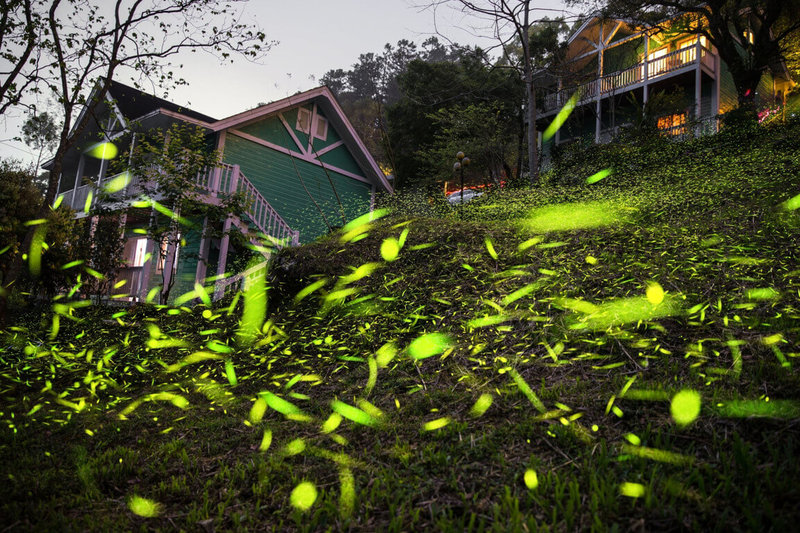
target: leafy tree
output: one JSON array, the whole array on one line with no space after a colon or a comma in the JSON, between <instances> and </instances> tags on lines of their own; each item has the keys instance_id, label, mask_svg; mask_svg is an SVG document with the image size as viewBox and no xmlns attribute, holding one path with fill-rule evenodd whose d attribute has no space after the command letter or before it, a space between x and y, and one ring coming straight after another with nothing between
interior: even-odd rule
<instances>
[{"instance_id":1,"label":"leafy tree","mask_svg":"<svg viewBox=\"0 0 800 533\"><path fill-rule=\"evenodd\" d=\"M113 285L121 268L124 266L123 255L125 243L122 216L121 212L114 213L106 211L102 209L96 211L89 228L87 239L90 244L87 256L91 268L100 275L88 278L89 292L99 298L104 295L111 296Z\"/></svg>"},{"instance_id":2,"label":"leafy tree","mask_svg":"<svg viewBox=\"0 0 800 533\"><path fill-rule=\"evenodd\" d=\"M97 95L105 95L110 83L126 68L139 79L165 88L186 82L175 75L167 58L186 50L206 50L225 61L239 55L258 60L272 46L258 28L238 21L233 1L213 0L154 0L149 2L117 0L99 5L81 0L12 0L5 3L0 23L0 53L10 66L7 76L0 87L0 115L11 108L26 104L23 95L48 95L60 104L64 120L60 130L44 202L38 215L43 218L55 198L64 156L78 141L91 121L96 121L94 102L86 108L89 112L79 115L87 103L87 93L93 86ZM23 270L19 260L9 271L6 282L13 282ZM21 247L29 247L35 231L30 228ZM5 321L5 299L0 297L0 324Z\"/></svg>"},{"instance_id":3,"label":"leafy tree","mask_svg":"<svg viewBox=\"0 0 800 533\"><path fill-rule=\"evenodd\" d=\"M215 224L224 220L231 213L241 213L245 207L241 195L232 195L218 198L218 202L204 202L205 192L198 187L198 176L220 165L220 154L209 145L207 134L202 128L183 123L176 123L166 130L156 129L140 137L131 152L123 155L119 161L129 162L128 171L135 181L135 187L150 203L153 207L147 232L150 239L165 246L157 246L160 262L163 266L162 278L161 302L166 303L176 279L173 274L175 251L181 243L187 232L202 230L203 222L206 218L209 222L202 237L218 236L219 230ZM158 206L152 203L158 197Z\"/></svg>"},{"instance_id":4,"label":"leafy tree","mask_svg":"<svg viewBox=\"0 0 800 533\"><path fill-rule=\"evenodd\" d=\"M436 37L430 37L420 45L404 39L399 41L393 46L387 43L381 53L363 53L350 70L337 69L328 71L321 78L321 83L329 87L336 95L343 109L370 152L384 168L394 168L392 149L387 136L386 107L395 103L403 97L397 78L404 72L411 61L418 60L434 62L450 60L458 56L458 45L446 46L440 43Z\"/></svg>"},{"instance_id":5,"label":"leafy tree","mask_svg":"<svg viewBox=\"0 0 800 533\"><path fill-rule=\"evenodd\" d=\"M764 72L770 68L775 69L786 56L788 43L800 28L800 0L608 0L601 3L604 15L636 21L641 24L673 32L677 31L705 36L715 47L731 73L737 92L739 107L754 116L756 111L755 100L757 87Z\"/></svg>"},{"instance_id":6,"label":"leafy tree","mask_svg":"<svg viewBox=\"0 0 800 533\"><path fill-rule=\"evenodd\" d=\"M45 152L50 153L56 146L58 139L58 126L53 115L47 112L31 114L27 120L23 123L22 130L22 139L31 147L37 150L37 160L32 170L37 173L40 167L42 158Z\"/></svg>"},{"instance_id":7,"label":"leafy tree","mask_svg":"<svg viewBox=\"0 0 800 533\"><path fill-rule=\"evenodd\" d=\"M0 163L0 275L2 279L1 289L6 285L5 280L15 258L22 254L21 245L27 231L26 222L35 219L43 197L33 184L33 176L28 170L23 170L19 162L3 160Z\"/></svg>"},{"instance_id":8,"label":"leafy tree","mask_svg":"<svg viewBox=\"0 0 800 533\"><path fill-rule=\"evenodd\" d=\"M398 80L403 97L398 102L387 109L389 143L393 149L396 177L396 186L420 185L442 175L443 166L433 163L427 150L436 150L446 138L442 136L441 128L456 121L459 112L471 106L488 106L481 109L493 109L504 132L509 135L522 130L521 97L523 93L519 78L515 73L506 69L489 67L484 53L480 50L463 50L459 59L454 62L427 62L420 60L412 61ZM446 164L452 166L452 158L459 149L446 157Z\"/></svg>"},{"instance_id":9,"label":"leafy tree","mask_svg":"<svg viewBox=\"0 0 800 533\"><path fill-rule=\"evenodd\" d=\"M538 161L538 134L536 126L537 116L535 79L534 74L534 51L531 46L530 38L532 26L536 21L532 15L537 8L532 0L445 0L450 3L459 11L476 15L488 23L487 31L496 38L503 49L518 43L521 48L521 59L520 63L524 88L525 116L528 126L526 132L528 162L531 184L537 183L539 174Z\"/></svg>"},{"instance_id":10,"label":"leafy tree","mask_svg":"<svg viewBox=\"0 0 800 533\"><path fill-rule=\"evenodd\" d=\"M500 103L480 103L443 109L428 115L432 128L437 131L431 146L423 151L423 156L439 180L444 181L452 179L454 156L460 151L464 152L472 161L466 170L472 177L487 178L498 184L503 176L512 177L511 167L515 150L514 121L508 119Z\"/></svg>"}]
</instances>

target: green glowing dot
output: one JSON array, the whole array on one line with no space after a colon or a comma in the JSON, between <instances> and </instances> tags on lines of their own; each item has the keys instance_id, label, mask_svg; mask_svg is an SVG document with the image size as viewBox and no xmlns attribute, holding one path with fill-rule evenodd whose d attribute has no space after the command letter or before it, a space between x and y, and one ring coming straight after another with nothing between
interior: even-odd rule
<instances>
[{"instance_id":1,"label":"green glowing dot","mask_svg":"<svg viewBox=\"0 0 800 533\"><path fill-rule=\"evenodd\" d=\"M607 177L612 173L612 169L608 168L596 173L586 179L586 184L591 184L599 181Z\"/></svg>"},{"instance_id":2,"label":"green glowing dot","mask_svg":"<svg viewBox=\"0 0 800 533\"><path fill-rule=\"evenodd\" d=\"M599 429L598 425L594 424L591 428L593 432L597 432Z\"/></svg>"},{"instance_id":3,"label":"green glowing dot","mask_svg":"<svg viewBox=\"0 0 800 533\"><path fill-rule=\"evenodd\" d=\"M263 417L266 411L267 406L267 402L263 398L259 397L255 402L252 407L249 416L249 421L252 423L258 423Z\"/></svg>"},{"instance_id":4,"label":"green glowing dot","mask_svg":"<svg viewBox=\"0 0 800 533\"><path fill-rule=\"evenodd\" d=\"M527 488L531 490L538 488L538 477L536 473L533 469L527 469L524 475L524 481Z\"/></svg>"},{"instance_id":5,"label":"green glowing dot","mask_svg":"<svg viewBox=\"0 0 800 533\"><path fill-rule=\"evenodd\" d=\"M637 483L625 482L620 485L620 494L633 498L638 498L644 496L645 492L645 487L641 484Z\"/></svg>"},{"instance_id":6,"label":"green glowing dot","mask_svg":"<svg viewBox=\"0 0 800 533\"><path fill-rule=\"evenodd\" d=\"M128 501L128 507L136 515L148 518L158 516L161 510L161 505L158 503L152 500L138 496L132 496Z\"/></svg>"},{"instance_id":7,"label":"green glowing dot","mask_svg":"<svg viewBox=\"0 0 800 533\"><path fill-rule=\"evenodd\" d=\"M639 446L641 444L641 440L637 435L630 433L629 433L625 435L625 439L629 442L635 446Z\"/></svg>"},{"instance_id":8,"label":"green glowing dot","mask_svg":"<svg viewBox=\"0 0 800 533\"><path fill-rule=\"evenodd\" d=\"M483 415L489 408L493 402L493 398L491 394L483 393L478 399L473 406L470 411L470 415L474 417L479 417Z\"/></svg>"},{"instance_id":9,"label":"green glowing dot","mask_svg":"<svg viewBox=\"0 0 800 533\"><path fill-rule=\"evenodd\" d=\"M108 159L112 159L116 157L118 153L118 148L113 143L109 142L105 142L98 145L89 152L89 155L95 158L104 160Z\"/></svg>"},{"instance_id":10,"label":"green glowing dot","mask_svg":"<svg viewBox=\"0 0 800 533\"><path fill-rule=\"evenodd\" d=\"M701 406L701 397L699 393L693 390L681 390L672 398L670 409L672 417L679 426L685 426L691 423L696 419L700 412Z\"/></svg>"},{"instance_id":11,"label":"green glowing dot","mask_svg":"<svg viewBox=\"0 0 800 533\"><path fill-rule=\"evenodd\" d=\"M415 359L424 359L441 353L450 347L451 342L449 337L443 334L437 333L429 333L421 336L412 341L408 347L408 353Z\"/></svg>"},{"instance_id":12,"label":"green glowing dot","mask_svg":"<svg viewBox=\"0 0 800 533\"><path fill-rule=\"evenodd\" d=\"M800 195L797 195L783 203L785 209L790 210L795 210L799 208L800 208Z\"/></svg>"},{"instance_id":13,"label":"green glowing dot","mask_svg":"<svg viewBox=\"0 0 800 533\"><path fill-rule=\"evenodd\" d=\"M654 282L649 284L646 290L646 297L649 302L654 305L660 304L664 299L665 293L662 287L657 283Z\"/></svg>"},{"instance_id":14,"label":"green glowing dot","mask_svg":"<svg viewBox=\"0 0 800 533\"><path fill-rule=\"evenodd\" d=\"M432 431L440 429L448 425L450 421L449 417L444 417L428 422L423 425L423 429L427 431Z\"/></svg>"},{"instance_id":15,"label":"green glowing dot","mask_svg":"<svg viewBox=\"0 0 800 533\"><path fill-rule=\"evenodd\" d=\"M296 508L302 511L308 510L314 503L317 497L317 490L315 486L312 482L302 482L295 487L292 492L290 498L291 504Z\"/></svg>"},{"instance_id":16,"label":"green glowing dot","mask_svg":"<svg viewBox=\"0 0 800 533\"><path fill-rule=\"evenodd\" d=\"M202 315L204 319L210 319L212 315L213 317L213 312L210 310L207 309L203 311Z\"/></svg>"},{"instance_id":17,"label":"green glowing dot","mask_svg":"<svg viewBox=\"0 0 800 533\"><path fill-rule=\"evenodd\" d=\"M398 256L400 248L398 241L393 237L389 237L382 242L381 249L381 255L385 261L390 262L396 260Z\"/></svg>"},{"instance_id":18,"label":"green glowing dot","mask_svg":"<svg viewBox=\"0 0 800 533\"><path fill-rule=\"evenodd\" d=\"M301 454L306 449L306 445L303 439L299 438L288 443L285 447L285 451L289 456Z\"/></svg>"},{"instance_id":19,"label":"green glowing dot","mask_svg":"<svg viewBox=\"0 0 800 533\"><path fill-rule=\"evenodd\" d=\"M598 262L597 258L591 255L587 255L585 259L586 263L593 265L597 264Z\"/></svg>"},{"instance_id":20,"label":"green glowing dot","mask_svg":"<svg viewBox=\"0 0 800 533\"><path fill-rule=\"evenodd\" d=\"M113 178L107 182L104 186L104 190L109 193L114 193L119 191L123 189L128 186L131 180L130 174L127 171Z\"/></svg>"}]
</instances>

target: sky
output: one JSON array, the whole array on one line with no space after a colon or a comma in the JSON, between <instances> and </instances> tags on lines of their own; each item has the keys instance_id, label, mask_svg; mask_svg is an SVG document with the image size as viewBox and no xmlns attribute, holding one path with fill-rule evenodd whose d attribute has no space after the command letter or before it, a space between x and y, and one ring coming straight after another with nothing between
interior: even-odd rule
<instances>
[{"instance_id":1,"label":"sky","mask_svg":"<svg viewBox=\"0 0 800 533\"><path fill-rule=\"evenodd\" d=\"M460 44L478 45L487 48L496 43L494 39L480 36L488 33L485 22L461 14L448 7L439 7L435 12L421 0L306 0L302 2L288 2L284 0L252 0L243 7L242 20L259 26L267 34L267 39L278 42L257 65L240 57L232 63L222 64L207 52L171 57L172 64L184 66L177 73L189 83L169 91L168 100L219 119L253 108L260 103L273 101L319 85L319 79L330 69L349 69L362 53L380 53L386 43L394 44L402 38L418 43L435 34L443 43L448 40ZM28 163L36 158L23 143L10 140L19 135L24 118L20 112L8 112L0 121L0 158L16 158ZM533 2L540 10L533 16L557 16L566 9L562 0L541 0ZM123 75L117 81L130 84L132 80Z\"/></svg>"}]
</instances>

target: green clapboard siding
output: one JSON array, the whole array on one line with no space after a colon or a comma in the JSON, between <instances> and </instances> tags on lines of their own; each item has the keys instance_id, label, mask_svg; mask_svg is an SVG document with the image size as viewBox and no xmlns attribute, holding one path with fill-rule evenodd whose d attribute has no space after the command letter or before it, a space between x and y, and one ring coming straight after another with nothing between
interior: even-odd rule
<instances>
[{"instance_id":1,"label":"green clapboard siding","mask_svg":"<svg viewBox=\"0 0 800 533\"><path fill-rule=\"evenodd\" d=\"M174 283L170 293L171 300L185 293L194 289L194 285L202 230L191 229L185 233L182 237L183 244L180 248Z\"/></svg>"},{"instance_id":2,"label":"green clapboard siding","mask_svg":"<svg viewBox=\"0 0 800 533\"><path fill-rule=\"evenodd\" d=\"M314 164L301 160L229 133L226 139L224 154L225 162L239 165L242 172L257 188L292 228L300 231L300 242L308 242L328 232L328 228L323 219L323 213L331 227L343 225L341 210L334 189L341 200L345 219L349 220L368 211L371 197L371 185L359 181L322 168Z\"/></svg>"},{"instance_id":3,"label":"green clapboard siding","mask_svg":"<svg viewBox=\"0 0 800 533\"><path fill-rule=\"evenodd\" d=\"M258 122L239 128L243 132L278 145L294 149L296 148L294 143L284 126L278 117L274 116ZM293 127L295 124L289 124Z\"/></svg>"},{"instance_id":4,"label":"green clapboard siding","mask_svg":"<svg viewBox=\"0 0 800 533\"><path fill-rule=\"evenodd\" d=\"M352 156L349 150L343 145L322 155L319 159L323 162L334 166L341 169L363 177L363 172Z\"/></svg>"}]
</instances>

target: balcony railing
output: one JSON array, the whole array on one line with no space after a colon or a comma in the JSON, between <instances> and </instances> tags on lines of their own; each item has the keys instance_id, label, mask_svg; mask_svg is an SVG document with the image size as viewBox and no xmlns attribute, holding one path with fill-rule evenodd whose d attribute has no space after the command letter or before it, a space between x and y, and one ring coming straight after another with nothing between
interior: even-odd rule
<instances>
[{"instance_id":1,"label":"balcony railing","mask_svg":"<svg viewBox=\"0 0 800 533\"><path fill-rule=\"evenodd\" d=\"M243 213L233 214L253 224L259 231L275 240L278 247L287 246L295 246L299 244L299 232L292 229L241 171L238 165L224 164L198 173L195 182L200 195L199 200L203 201L204 197L212 199L239 193L245 197L246 207ZM79 212L88 213L89 209L96 203L97 191L105 189L107 185L122 174L117 174L102 181L99 187L94 184L81 186L74 190L70 190L60 194L62 203ZM123 202L141 195L145 190L154 188L151 182L149 187L143 187L138 177L134 175L126 186L110 196L110 202Z\"/></svg>"},{"instance_id":2,"label":"balcony railing","mask_svg":"<svg viewBox=\"0 0 800 533\"><path fill-rule=\"evenodd\" d=\"M579 96L578 104L621 91L644 81L656 79L684 68L697 65L699 54L701 62L710 68L714 68L714 58L711 50L698 44L694 44L656 58L651 58L626 69L612 73L570 89L561 90L545 96L544 107L545 113L562 108L577 90Z\"/></svg>"}]
</instances>

